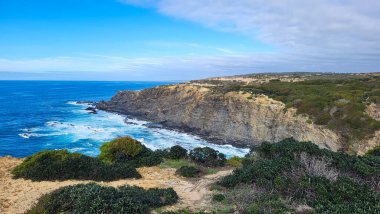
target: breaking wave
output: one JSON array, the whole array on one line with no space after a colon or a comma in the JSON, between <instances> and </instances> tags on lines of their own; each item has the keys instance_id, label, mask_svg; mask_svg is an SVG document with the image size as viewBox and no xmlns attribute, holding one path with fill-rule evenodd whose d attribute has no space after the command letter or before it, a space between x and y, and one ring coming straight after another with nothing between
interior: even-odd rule
<instances>
[{"instance_id":1,"label":"breaking wave","mask_svg":"<svg viewBox=\"0 0 380 214\"><path fill-rule=\"evenodd\" d=\"M45 138L54 137L55 143L61 143L63 147L68 149L74 152L78 152L94 156L99 154L99 146L105 142L121 136L130 136L140 141L149 148L154 150L167 148L175 145L179 145L189 150L198 147L203 147L207 146L217 150L225 154L229 157L234 156L244 156L250 149L237 148L230 145L220 145L212 144L196 136L189 134L157 127L152 127L148 126L149 122L126 117L122 115L97 110L96 114L90 114L85 108L93 105L91 103L71 101L67 102L69 111L73 112L74 116L66 119L48 121L42 126L22 129L19 136L23 138ZM47 138L47 143L51 144Z\"/></svg>"}]
</instances>

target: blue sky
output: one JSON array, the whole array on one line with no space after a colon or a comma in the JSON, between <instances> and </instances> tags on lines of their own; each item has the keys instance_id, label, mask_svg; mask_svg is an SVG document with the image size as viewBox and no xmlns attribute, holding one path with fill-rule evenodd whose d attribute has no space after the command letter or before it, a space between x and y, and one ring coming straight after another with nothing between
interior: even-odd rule
<instances>
[{"instance_id":1,"label":"blue sky","mask_svg":"<svg viewBox=\"0 0 380 214\"><path fill-rule=\"evenodd\" d=\"M53 79L76 80L182 80L203 78L212 76L231 75L258 72L315 71L352 72L367 72L380 71L379 39L375 35L380 35L378 9L373 9L379 4L375 1L368 1L364 8L357 0L346 4L339 1L318 1L306 5L294 0L287 0L281 3L275 1L243 0L233 4L226 0L212 1L206 0L181 1L177 0L29 0L0 0L0 79ZM324 17L319 16L321 10L325 13ZM310 14L304 12L310 10Z\"/></svg>"}]
</instances>

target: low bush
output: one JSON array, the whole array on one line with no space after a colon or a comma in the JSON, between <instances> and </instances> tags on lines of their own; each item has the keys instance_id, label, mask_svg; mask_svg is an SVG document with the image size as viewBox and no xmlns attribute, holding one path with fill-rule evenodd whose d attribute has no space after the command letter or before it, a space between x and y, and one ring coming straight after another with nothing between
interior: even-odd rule
<instances>
[{"instance_id":1,"label":"low bush","mask_svg":"<svg viewBox=\"0 0 380 214\"><path fill-rule=\"evenodd\" d=\"M217 202L221 202L225 200L227 198L222 194L215 194L214 196L213 194L212 200Z\"/></svg>"},{"instance_id":2,"label":"low bush","mask_svg":"<svg viewBox=\"0 0 380 214\"><path fill-rule=\"evenodd\" d=\"M238 213L241 213L247 208L254 202L259 200L261 198L268 195L265 189L258 187L254 184L246 184L242 183L237 186L233 188L224 189L221 187L215 184L213 185L217 186L217 190L218 192L222 192L226 198L226 205L228 202L229 206L237 207L235 211Z\"/></svg>"},{"instance_id":3,"label":"low bush","mask_svg":"<svg viewBox=\"0 0 380 214\"><path fill-rule=\"evenodd\" d=\"M322 157L331 161L331 166L336 168L341 171L352 174L367 180L375 179L380 177L380 161L377 157L371 156L359 156L344 154L346 153L335 152L325 149L321 149L316 145L310 142L298 142L293 139L286 139L274 144L267 143L263 143L260 147L257 148L258 155L265 159L270 159L285 158L289 160L295 160L295 154L307 153L309 156Z\"/></svg>"},{"instance_id":4,"label":"low bush","mask_svg":"<svg viewBox=\"0 0 380 214\"><path fill-rule=\"evenodd\" d=\"M176 211L167 211L159 213L161 214L208 214L208 212L204 212L202 211L198 212L194 212L189 210L178 210Z\"/></svg>"},{"instance_id":5,"label":"low bush","mask_svg":"<svg viewBox=\"0 0 380 214\"><path fill-rule=\"evenodd\" d=\"M19 165L11 171L15 178L24 178L36 181L49 180L59 180L76 179L85 180L108 181L126 178L139 178L141 177L134 167L127 164L116 163L112 164L106 164L95 158L90 157L77 153L71 153L66 150L58 150L54 151L43 151L28 157Z\"/></svg>"},{"instance_id":6,"label":"low bush","mask_svg":"<svg viewBox=\"0 0 380 214\"><path fill-rule=\"evenodd\" d=\"M379 185L380 181L380 158L373 156L366 156L360 157L331 151L324 149L320 149L315 145L309 142L298 142L292 139L287 139L275 144L264 143L255 150L256 154L255 158L247 157L243 162L243 166L234 170L233 174L227 176L221 179L218 184L231 190L235 189L240 185L251 185L264 191L268 194L274 194L280 198L272 201L276 207L281 207L278 212L282 213L283 208L287 208L281 204L282 199L287 198L292 199L291 203L300 204L304 203L313 208L316 213L380 213ZM255 198L250 206L246 206L248 213L265 212L265 207L269 207L268 203ZM273 210L271 207L270 213L276 213L277 208Z\"/></svg>"},{"instance_id":7,"label":"low bush","mask_svg":"<svg viewBox=\"0 0 380 214\"><path fill-rule=\"evenodd\" d=\"M294 213L294 209L288 204L280 199L275 197L263 197L249 205L249 207L244 210L243 213L251 214L252 213L266 213L277 214L290 213Z\"/></svg>"},{"instance_id":8,"label":"low bush","mask_svg":"<svg viewBox=\"0 0 380 214\"><path fill-rule=\"evenodd\" d=\"M147 166L147 167L159 165L161 162L162 164L163 159L161 155L162 154L156 153L155 151L150 153L146 156L130 162L137 167L143 166Z\"/></svg>"},{"instance_id":9,"label":"low bush","mask_svg":"<svg viewBox=\"0 0 380 214\"><path fill-rule=\"evenodd\" d=\"M226 161L225 155L209 147L205 147L201 148L199 147L190 151L189 158L193 161L204 166L213 167L220 166L224 166Z\"/></svg>"},{"instance_id":10,"label":"low bush","mask_svg":"<svg viewBox=\"0 0 380 214\"><path fill-rule=\"evenodd\" d=\"M187 150L182 147L178 145L171 147L169 151L168 158L173 159L177 159L186 158L187 156Z\"/></svg>"},{"instance_id":11,"label":"low bush","mask_svg":"<svg viewBox=\"0 0 380 214\"><path fill-rule=\"evenodd\" d=\"M215 174L218 173L219 170L215 168L209 168L209 167L203 170L207 172L205 173L209 175L211 174Z\"/></svg>"},{"instance_id":12,"label":"low bush","mask_svg":"<svg viewBox=\"0 0 380 214\"><path fill-rule=\"evenodd\" d=\"M235 156L234 157L230 157L232 158L227 159L226 163L228 166L235 167L241 167L243 163L243 158L242 158Z\"/></svg>"},{"instance_id":13,"label":"low bush","mask_svg":"<svg viewBox=\"0 0 380 214\"><path fill-rule=\"evenodd\" d=\"M302 178L301 182L299 184L299 188L294 195L301 200L306 199L309 206L314 207L314 212L321 213L328 211L332 213L380 213L380 208L379 197L375 192L371 191L367 185L360 184L347 177L339 177L334 183L322 177L306 177L308 176Z\"/></svg>"},{"instance_id":14,"label":"low bush","mask_svg":"<svg viewBox=\"0 0 380 214\"><path fill-rule=\"evenodd\" d=\"M93 183L91 184L80 184L61 188L41 197L36 205L26 213L32 214L47 213L45 214L66 213L134 213L138 214L149 213L150 209L173 204L177 202L178 198L176 193L172 188L166 189L151 189L145 190L142 188L134 186L125 186L117 188L100 186Z\"/></svg>"},{"instance_id":15,"label":"low bush","mask_svg":"<svg viewBox=\"0 0 380 214\"><path fill-rule=\"evenodd\" d=\"M184 177L195 177L199 175L201 171L200 169L192 166L184 166L180 167L180 168L176 170L176 174L180 175Z\"/></svg>"},{"instance_id":16,"label":"low bush","mask_svg":"<svg viewBox=\"0 0 380 214\"><path fill-rule=\"evenodd\" d=\"M366 153L366 156L375 156L380 157L380 146L378 146L370 150Z\"/></svg>"},{"instance_id":17,"label":"low bush","mask_svg":"<svg viewBox=\"0 0 380 214\"><path fill-rule=\"evenodd\" d=\"M138 141L129 137L122 137L111 141L104 144L100 147L101 152L98 157L101 160L106 163L127 163L136 167L147 166L154 166L159 164L163 161L163 157L167 154L163 150L153 151L146 147Z\"/></svg>"},{"instance_id":18,"label":"low bush","mask_svg":"<svg viewBox=\"0 0 380 214\"><path fill-rule=\"evenodd\" d=\"M146 150L145 146L143 145L138 141L132 138L128 137L122 137L103 144L100 148L101 154L97 157L100 159L104 161L105 162L120 162L134 159L137 156L145 150Z\"/></svg>"},{"instance_id":19,"label":"low bush","mask_svg":"<svg viewBox=\"0 0 380 214\"><path fill-rule=\"evenodd\" d=\"M187 159L179 159L175 160L171 159L164 159L164 160L159 166L162 168L173 168L178 169L184 166L196 166L196 164L192 162Z\"/></svg>"}]
</instances>

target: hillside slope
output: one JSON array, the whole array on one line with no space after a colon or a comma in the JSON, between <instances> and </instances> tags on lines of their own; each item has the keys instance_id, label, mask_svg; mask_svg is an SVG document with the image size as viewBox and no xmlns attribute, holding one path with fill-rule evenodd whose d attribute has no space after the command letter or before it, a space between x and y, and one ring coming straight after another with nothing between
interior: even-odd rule
<instances>
[{"instance_id":1,"label":"hillside slope","mask_svg":"<svg viewBox=\"0 0 380 214\"><path fill-rule=\"evenodd\" d=\"M307 117L296 114L295 109L291 109L285 110L285 105L282 103L261 95L251 98L244 94L236 92L222 93L215 92L205 87L194 84L179 84L168 86L162 86L140 91L123 91L119 92L108 102L102 102L97 105L99 109L127 114L138 118L163 124L167 127L175 128L197 134L216 143L227 143L237 145L247 145L251 146L263 141L275 142L287 138L292 137L300 141L311 141L325 148L336 150L340 148L340 140L339 136L327 128L309 123Z\"/></svg>"}]
</instances>

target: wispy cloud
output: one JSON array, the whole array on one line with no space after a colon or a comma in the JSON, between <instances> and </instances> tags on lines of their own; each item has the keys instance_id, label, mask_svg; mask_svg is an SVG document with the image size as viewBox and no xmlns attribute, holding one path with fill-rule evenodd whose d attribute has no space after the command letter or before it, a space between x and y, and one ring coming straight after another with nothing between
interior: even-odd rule
<instances>
[{"instance_id":1,"label":"wispy cloud","mask_svg":"<svg viewBox=\"0 0 380 214\"><path fill-rule=\"evenodd\" d=\"M373 61L366 58L360 59L349 55L326 58L322 56L314 55L302 55L296 54L290 55L286 55L279 53L261 53L259 54L239 55L187 56L176 56L135 58L131 58L93 54L88 54L83 57L64 57L18 60L0 59L0 71L6 71L8 76L3 77L0 73L0 79L5 79L9 77L9 74L26 73L47 73L51 72L68 74L70 79L118 80L186 80L204 78L214 76L219 76L258 72L279 72L296 71L357 72L363 71L363 67L369 70L376 70L378 66L373 64Z\"/></svg>"},{"instance_id":2,"label":"wispy cloud","mask_svg":"<svg viewBox=\"0 0 380 214\"><path fill-rule=\"evenodd\" d=\"M123 3L117 6L122 7L127 4L155 11L165 16L190 22L212 29L213 36L191 35L193 29L187 29L181 34L175 35L144 38L130 39L127 48L115 48L114 44L118 45L122 42L113 42L112 38L105 37L105 44L93 49L90 44L84 48L68 47L66 51L48 51L56 46L46 48L42 47L22 46L3 51L3 56L10 56L0 58L0 78L10 78L14 74L19 73L21 77L52 73L57 77L76 79L99 79L148 80L197 79L211 76L230 75L257 72L315 71L338 72L359 72L380 71L380 0L241 0L237 1L221 0L114 0ZM68 55L82 51L96 52L68 56L15 59L14 53L27 51L42 53L35 56L48 56L53 53L57 55ZM214 31L228 32L235 35L214 41ZM271 46L270 50L245 46L250 45L255 46L258 39L266 46ZM252 41L239 43L238 38L252 38ZM153 19L143 23L149 25L156 25ZM166 26L170 21L160 23ZM120 29L124 25L114 25ZM147 41L153 38L158 41ZM33 56L27 53L22 56ZM174 21L180 25L185 23ZM133 31L140 28L129 29ZM108 55L102 54L104 50Z\"/></svg>"},{"instance_id":3,"label":"wispy cloud","mask_svg":"<svg viewBox=\"0 0 380 214\"><path fill-rule=\"evenodd\" d=\"M194 79L212 76L228 75L257 72L315 71L338 72L355 72L380 71L380 1L374 0L312 0L308 1L298 0L243 0L231 2L230 0L194 0L190 1L176 0L119 0L124 3L147 7L152 7L162 14L195 22L220 31L227 31L258 39L276 46L276 52L249 53L241 53L222 47L215 47L203 44L188 42L158 41L148 41L144 45L168 48L191 49L214 49L215 54L150 57L140 58L94 54L84 54L80 57L58 57L20 60L0 59L0 71L15 72L41 72L56 71L94 73L98 74L98 79L153 80L186 79Z\"/></svg>"},{"instance_id":4,"label":"wispy cloud","mask_svg":"<svg viewBox=\"0 0 380 214\"><path fill-rule=\"evenodd\" d=\"M335 0L312 0L308 1L298 0L244 0L231 2L230 0L194 0L190 1L174 0L152 0L143 4L148 4L162 14L198 23L217 30L236 33L257 39L276 46L281 52L276 56L284 59L297 61L289 61L289 66L280 68L280 70L288 70L301 62L305 69L310 70L317 68L324 70L336 69L336 71L367 71L380 70L380 1L374 0L351 0L347 1ZM124 4L134 2L130 0L123 0ZM263 65L262 69L272 66L270 65ZM273 63L278 59L273 57L273 62L268 63ZM224 48L219 48L223 52Z\"/></svg>"},{"instance_id":5,"label":"wispy cloud","mask_svg":"<svg viewBox=\"0 0 380 214\"><path fill-rule=\"evenodd\" d=\"M193 42L182 42L164 41L147 41L149 42L145 42L145 45L158 47L171 48L178 48L195 49L199 51L199 50L212 51L217 52L221 54L238 54L239 52L225 48L219 47L210 46L210 45L201 44Z\"/></svg>"}]
</instances>

